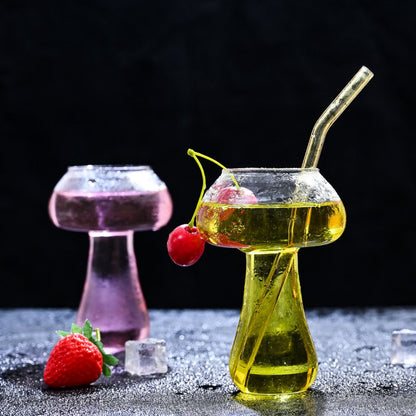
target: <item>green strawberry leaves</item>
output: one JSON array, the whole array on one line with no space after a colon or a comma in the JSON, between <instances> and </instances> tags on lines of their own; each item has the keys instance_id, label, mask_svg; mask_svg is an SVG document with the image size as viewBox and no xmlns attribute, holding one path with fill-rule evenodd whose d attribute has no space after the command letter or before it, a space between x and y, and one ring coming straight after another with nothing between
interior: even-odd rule
<instances>
[{"instance_id":1,"label":"green strawberry leaves","mask_svg":"<svg viewBox=\"0 0 416 416\"><path fill-rule=\"evenodd\" d=\"M91 324L88 320L86 320L82 329L82 334L88 338L90 339L93 335L93 328Z\"/></svg>"},{"instance_id":2,"label":"green strawberry leaves","mask_svg":"<svg viewBox=\"0 0 416 416\"><path fill-rule=\"evenodd\" d=\"M95 331L96 333L96 337L94 337L93 332L93 327L87 318L82 328L75 324L72 324L71 328L71 332L55 331L60 335L64 337L73 333L79 333L83 335L98 348L101 353L103 357L103 363L102 372L104 376L109 377L111 376L111 371L110 366L114 366L118 364L118 359L114 356L110 354L105 353L103 344L101 341L101 336L98 327Z\"/></svg>"}]
</instances>

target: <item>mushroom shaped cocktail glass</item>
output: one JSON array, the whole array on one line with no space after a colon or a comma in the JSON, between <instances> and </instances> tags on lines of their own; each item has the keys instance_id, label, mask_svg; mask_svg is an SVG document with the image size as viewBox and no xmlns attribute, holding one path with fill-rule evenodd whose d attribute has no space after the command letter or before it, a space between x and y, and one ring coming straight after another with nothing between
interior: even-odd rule
<instances>
[{"instance_id":1,"label":"mushroom shaped cocktail glass","mask_svg":"<svg viewBox=\"0 0 416 416\"><path fill-rule=\"evenodd\" d=\"M231 352L229 366L232 379L241 392L256 395L275 395L299 392L307 389L316 377L318 364L315 350L305 317L300 288L297 256L299 248L328 244L339 238L345 228L346 216L344 206L336 192L316 168L292 169L245 168L241 169L226 169L205 194L198 212L197 225L202 237L211 244L223 247L237 248L246 254L246 274L243 303L237 331Z\"/></svg>"},{"instance_id":2,"label":"mushroom shaped cocktail glass","mask_svg":"<svg viewBox=\"0 0 416 416\"><path fill-rule=\"evenodd\" d=\"M125 341L147 338L149 331L149 315L139 281L133 241L134 231L158 230L169 221L172 211L172 201L166 186L149 166L84 165L86 166L71 166L56 185L49 202L49 213L53 222L57 227L72 231L89 232L90 245L86 279L77 317L77 324L81 326L86 319L99 328L107 352L113 353L124 350Z\"/></svg>"}]
</instances>

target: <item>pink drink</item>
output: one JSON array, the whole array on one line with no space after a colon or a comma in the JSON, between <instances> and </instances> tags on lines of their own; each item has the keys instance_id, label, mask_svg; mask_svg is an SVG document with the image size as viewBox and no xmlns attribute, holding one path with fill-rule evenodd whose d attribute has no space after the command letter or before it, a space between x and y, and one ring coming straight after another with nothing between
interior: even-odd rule
<instances>
[{"instance_id":1,"label":"pink drink","mask_svg":"<svg viewBox=\"0 0 416 416\"><path fill-rule=\"evenodd\" d=\"M74 191L53 192L49 205L50 216L55 225L61 228L74 231L120 231L133 230L137 231L150 230L157 230L168 222L172 209L171 200L167 188L152 192L135 191L113 192L101 192L89 193Z\"/></svg>"},{"instance_id":2,"label":"pink drink","mask_svg":"<svg viewBox=\"0 0 416 416\"><path fill-rule=\"evenodd\" d=\"M157 230L169 221L172 211L172 202L166 187L149 167L117 167L88 165L84 167L71 167L55 188L49 203L49 215L56 226L67 230L88 232L90 240L87 274L81 301L77 316L77 324L81 326L87 318L95 328L99 328L106 352L113 353L122 351L127 340L145 339L149 333L149 315L139 281L133 242L134 231Z\"/></svg>"}]
</instances>

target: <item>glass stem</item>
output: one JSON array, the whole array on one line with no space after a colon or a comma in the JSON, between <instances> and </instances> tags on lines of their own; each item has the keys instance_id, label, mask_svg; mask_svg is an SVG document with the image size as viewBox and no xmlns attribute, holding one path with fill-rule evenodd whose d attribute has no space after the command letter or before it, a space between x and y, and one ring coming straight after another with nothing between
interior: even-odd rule
<instances>
[{"instance_id":1,"label":"glass stem","mask_svg":"<svg viewBox=\"0 0 416 416\"><path fill-rule=\"evenodd\" d=\"M100 328L103 344L113 351L124 349L124 342L116 340L123 334L131 339L142 339L148 336L149 328L149 317L145 301L139 281L136 259L133 244L133 230L115 233L95 232L89 232L90 246L86 280L77 318L77 324L89 319L93 326Z\"/></svg>"},{"instance_id":2,"label":"glass stem","mask_svg":"<svg viewBox=\"0 0 416 416\"><path fill-rule=\"evenodd\" d=\"M244 292L244 300L239 324L230 357L230 371L232 379L242 392L260 394L291 393L304 390L310 386L316 374L317 362L313 343L306 324L300 290L297 260L298 249L293 247L276 253L247 253L246 282Z\"/></svg>"}]
</instances>

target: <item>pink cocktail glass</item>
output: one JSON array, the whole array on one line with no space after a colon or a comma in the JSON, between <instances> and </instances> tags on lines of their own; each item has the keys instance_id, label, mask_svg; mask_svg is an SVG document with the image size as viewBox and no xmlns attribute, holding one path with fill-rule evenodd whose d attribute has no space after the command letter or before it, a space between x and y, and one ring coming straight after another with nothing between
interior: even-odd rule
<instances>
[{"instance_id":1,"label":"pink cocktail glass","mask_svg":"<svg viewBox=\"0 0 416 416\"><path fill-rule=\"evenodd\" d=\"M166 186L149 166L84 165L86 166L71 166L57 184L49 201L49 215L56 226L70 231L89 232L90 245L86 278L83 293L77 315L77 324L82 325L87 318L94 327L100 328L102 339L108 353L123 351L125 341L144 339L149 335L149 317L146 304L139 281L136 259L133 244L134 231L157 230L168 222L172 213L172 201Z\"/></svg>"}]
</instances>

